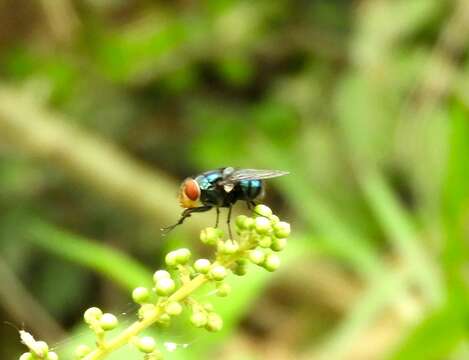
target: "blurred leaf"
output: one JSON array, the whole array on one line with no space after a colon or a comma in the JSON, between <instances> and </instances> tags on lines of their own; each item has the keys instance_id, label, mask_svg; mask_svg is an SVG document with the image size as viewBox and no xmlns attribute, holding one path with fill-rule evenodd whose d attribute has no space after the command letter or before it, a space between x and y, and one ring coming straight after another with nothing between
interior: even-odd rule
<instances>
[{"instance_id":1,"label":"blurred leaf","mask_svg":"<svg viewBox=\"0 0 469 360\"><path fill-rule=\"evenodd\" d=\"M55 318L64 318L72 312L81 312L81 306L83 302L83 295L88 293L90 282L89 273L84 273L82 269L76 266L72 266L65 261L61 261L56 259L50 259L42 267L40 273L38 270L38 277L32 285L33 290L38 293L41 301Z\"/></svg>"},{"instance_id":2,"label":"blurred leaf","mask_svg":"<svg viewBox=\"0 0 469 360\"><path fill-rule=\"evenodd\" d=\"M54 254L87 267L109 278L125 289L131 291L138 286L152 286L152 273L147 269L126 255L117 250L97 243L76 235L65 232L39 220L34 220L28 225L27 232L27 239L36 245Z\"/></svg>"},{"instance_id":3,"label":"blurred leaf","mask_svg":"<svg viewBox=\"0 0 469 360\"><path fill-rule=\"evenodd\" d=\"M362 7L357 20L358 30L355 37L351 42L353 47L352 52L356 63L365 68L372 66L380 66L384 62L398 42L404 38L413 35L423 27L432 21L442 10L447 3L444 1L438 1L416 0L410 2L406 0L397 0L395 1L376 1L367 3Z\"/></svg>"},{"instance_id":4,"label":"blurred leaf","mask_svg":"<svg viewBox=\"0 0 469 360\"><path fill-rule=\"evenodd\" d=\"M333 253L348 261L358 273L370 282L379 281L385 270L382 265L377 252L367 238L348 222L351 219L346 219L339 216L329 202L321 196L319 189L314 189L314 183L306 176L302 162L292 160L294 153L293 149L287 153L276 147L266 139L258 139L257 147L264 163L269 164L265 167L275 168L290 171L290 175L278 180L278 184L289 199L296 212L304 221L308 230L318 232L320 240L324 241L323 246Z\"/></svg>"},{"instance_id":5,"label":"blurred leaf","mask_svg":"<svg viewBox=\"0 0 469 360\"><path fill-rule=\"evenodd\" d=\"M436 311L423 321L404 341L389 359L396 360L437 360L446 358L467 335L467 321L461 317L461 305L467 306L467 304L459 303L450 297L449 301L443 308Z\"/></svg>"},{"instance_id":6,"label":"blurred leaf","mask_svg":"<svg viewBox=\"0 0 469 360\"><path fill-rule=\"evenodd\" d=\"M445 227L445 246L442 260L446 273L448 290L446 304L442 308L435 311L412 332L408 338L404 338L403 342L390 358L394 360L419 359L441 359L455 350L457 345L469 335L469 292L463 274L464 267L466 266L469 253L466 238L465 219L467 215L469 200L469 186L466 180L469 175L469 165L467 161L467 155L469 151L469 125L467 112L457 103L453 108L451 122L449 159L446 179L443 191L443 210L442 214Z\"/></svg>"},{"instance_id":7,"label":"blurred leaf","mask_svg":"<svg viewBox=\"0 0 469 360\"><path fill-rule=\"evenodd\" d=\"M438 305L441 301L443 293L436 266L422 246L420 237L416 231L415 226L389 186L384 179L382 175L377 172L367 172L362 178L363 187L369 203L385 230L398 255L410 272L416 279L425 299L432 305Z\"/></svg>"},{"instance_id":8,"label":"blurred leaf","mask_svg":"<svg viewBox=\"0 0 469 360\"><path fill-rule=\"evenodd\" d=\"M251 107L250 111L253 122L256 126L256 131L261 133L280 146L291 146L297 139L295 138L300 127L298 116L290 106L274 101L265 100Z\"/></svg>"},{"instance_id":9,"label":"blurred leaf","mask_svg":"<svg viewBox=\"0 0 469 360\"><path fill-rule=\"evenodd\" d=\"M191 33L187 24L183 21L174 20L167 21L163 16L150 16L146 21L131 27L125 32L117 32L105 36L97 46L99 64L102 71L112 79L118 81L128 81L141 76L149 71L155 71L154 67L158 62L162 63L161 58L166 54L174 51L187 42Z\"/></svg>"},{"instance_id":10,"label":"blurred leaf","mask_svg":"<svg viewBox=\"0 0 469 360\"><path fill-rule=\"evenodd\" d=\"M448 167L446 180L443 190L443 217L446 233L445 232L446 240L443 255L443 263L445 267L447 279L449 286L459 290L461 292L465 292L467 301L469 301L469 290L463 274L463 270L467 263L469 256L469 245L467 242L467 218L469 211L469 183L466 181L469 175L469 165L467 161L467 155L469 152L469 124L468 119L469 115L467 111L457 104L453 108L451 121L450 146Z\"/></svg>"},{"instance_id":11,"label":"blurred leaf","mask_svg":"<svg viewBox=\"0 0 469 360\"><path fill-rule=\"evenodd\" d=\"M7 76L22 81L30 80L44 81L49 88L49 100L54 103L61 103L67 100L74 94L79 77L79 71L73 59L62 54L39 54L22 47L18 47L7 53L4 60L3 70Z\"/></svg>"},{"instance_id":12,"label":"blurred leaf","mask_svg":"<svg viewBox=\"0 0 469 360\"><path fill-rule=\"evenodd\" d=\"M395 122L392 116L392 110L389 94L383 84L371 81L366 77L360 73L355 73L344 77L338 88L335 105L338 113L338 124L348 149L348 157L362 166L380 164L387 159L386 156L389 156L392 143L392 136L390 136L394 131Z\"/></svg>"},{"instance_id":13,"label":"blurred leaf","mask_svg":"<svg viewBox=\"0 0 469 360\"><path fill-rule=\"evenodd\" d=\"M373 283L366 289L357 302L347 312L344 318L329 336L327 340L319 350L321 360L332 359L340 359L345 357L359 339L363 337L363 333L371 327L375 322L383 310L394 303L407 292L408 280L408 273L393 273L389 271L380 273L380 281Z\"/></svg>"},{"instance_id":14,"label":"blurred leaf","mask_svg":"<svg viewBox=\"0 0 469 360\"><path fill-rule=\"evenodd\" d=\"M248 58L242 56L230 55L232 56L227 56L220 62L219 70L222 76L231 84L235 86L243 86L248 84L252 80L254 71L253 66L251 62Z\"/></svg>"},{"instance_id":15,"label":"blurred leaf","mask_svg":"<svg viewBox=\"0 0 469 360\"><path fill-rule=\"evenodd\" d=\"M466 210L469 205L469 183L466 181L469 176L469 162L467 161L467 155L469 152L469 133L468 110L463 108L462 105L454 104L451 119L451 130L449 135L450 139L449 161L447 167L447 177L444 186L444 213L448 220L455 222L462 220L460 216L465 214Z\"/></svg>"}]
</instances>

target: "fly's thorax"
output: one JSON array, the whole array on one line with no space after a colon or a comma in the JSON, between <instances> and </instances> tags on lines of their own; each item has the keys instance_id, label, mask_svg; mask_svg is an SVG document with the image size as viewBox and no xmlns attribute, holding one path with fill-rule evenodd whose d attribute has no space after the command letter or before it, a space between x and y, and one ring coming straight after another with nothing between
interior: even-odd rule
<instances>
[{"instance_id":1,"label":"fly's thorax","mask_svg":"<svg viewBox=\"0 0 469 360\"><path fill-rule=\"evenodd\" d=\"M201 174L194 179L198 184L201 193L200 198L201 203L205 205L211 205L218 206L220 198L220 194L218 194L217 187L217 182L221 179L222 175L220 171L212 171Z\"/></svg>"},{"instance_id":2,"label":"fly's thorax","mask_svg":"<svg viewBox=\"0 0 469 360\"><path fill-rule=\"evenodd\" d=\"M196 177L195 180L198 184L201 190L208 190L213 189L217 187L217 183L223 178L223 173L219 170L214 170L212 171L206 172Z\"/></svg>"},{"instance_id":3,"label":"fly's thorax","mask_svg":"<svg viewBox=\"0 0 469 360\"><path fill-rule=\"evenodd\" d=\"M200 175L195 178L200 188L201 192L200 197L200 201L205 205L220 207L226 207L231 205L236 201L234 192L232 193L225 191L224 186L219 183L223 178L223 174L221 170L214 170Z\"/></svg>"}]
</instances>

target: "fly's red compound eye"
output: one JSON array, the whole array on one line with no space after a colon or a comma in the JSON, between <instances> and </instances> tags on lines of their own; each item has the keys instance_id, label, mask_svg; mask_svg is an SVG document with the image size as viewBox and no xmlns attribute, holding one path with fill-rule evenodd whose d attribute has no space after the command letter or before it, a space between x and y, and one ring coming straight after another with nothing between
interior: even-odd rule
<instances>
[{"instance_id":1,"label":"fly's red compound eye","mask_svg":"<svg viewBox=\"0 0 469 360\"><path fill-rule=\"evenodd\" d=\"M198 199L200 195L200 189L197 182L193 179L189 178L185 180L183 189L184 193L190 200L194 201L198 200Z\"/></svg>"}]
</instances>

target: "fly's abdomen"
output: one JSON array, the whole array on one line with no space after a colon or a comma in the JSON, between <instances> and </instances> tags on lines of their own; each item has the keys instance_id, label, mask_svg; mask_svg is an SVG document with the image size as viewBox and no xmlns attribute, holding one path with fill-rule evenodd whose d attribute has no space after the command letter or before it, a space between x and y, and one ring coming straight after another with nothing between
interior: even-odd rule
<instances>
[{"instance_id":1,"label":"fly's abdomen","mask_svg":"<svg viewBox=\"0 0 469 360\"><path fill-rule=\"evenodd\" d=\"M263 191L263 184L261 180L242 180L238 183L246 200L254 200L262 195Z\"/></svg>"}]
</instances>

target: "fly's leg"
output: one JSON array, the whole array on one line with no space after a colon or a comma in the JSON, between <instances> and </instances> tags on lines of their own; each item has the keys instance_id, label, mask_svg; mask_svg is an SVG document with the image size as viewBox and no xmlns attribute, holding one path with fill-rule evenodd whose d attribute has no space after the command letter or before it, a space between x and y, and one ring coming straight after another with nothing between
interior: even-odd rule
<instances>
[{"instance_id":1,"label":"fly's leg","mask_svg":"<svg viewBox=\"0 0 469 360\"><path fill-rule=\"evenodd\" d=\"M227 223L229 234L230 239L233 239L232 235L231 226L231 218L232 210L232 206L231 204L228 211L227 222Z\"/></svg>"},{"instance_id":2,"label":"fly's leg","mask_svg":"<svg viewBox=\"0 0 469 360\"><path fill-rule=\"evenodd\" d=\"M257 205L254 201L250 200L251 201L247 201L246 203L248 210L253 211L254 207ZM259 215L261 214L256 214Z\"/></svg>"},{"instance_id":3,"label":"fly's leg","mask_svg":"<svg viewBox=\"0 0 469 360\"><path fill-rule=\"evenodd\" d=\"M168 234L171 231L177 226L183 223L186 218L190 217L192 213L209 211L213 207L211 206L200 206L202 207L191 208L185 209L182 213L180 218L177 223L174 223L176 224L161 229L164 235Z\"/></svg>"},{"instance_id":4,"label":"fly's leg","mask_svg":"<svg viewBox=\"0 0 469 360\"><path fill-rule=\"evenodd\" d=\"M218 228L219 220L220 211L219 207L216 207L216 219L215 228Z\"/></svg>"}]
</instances>

